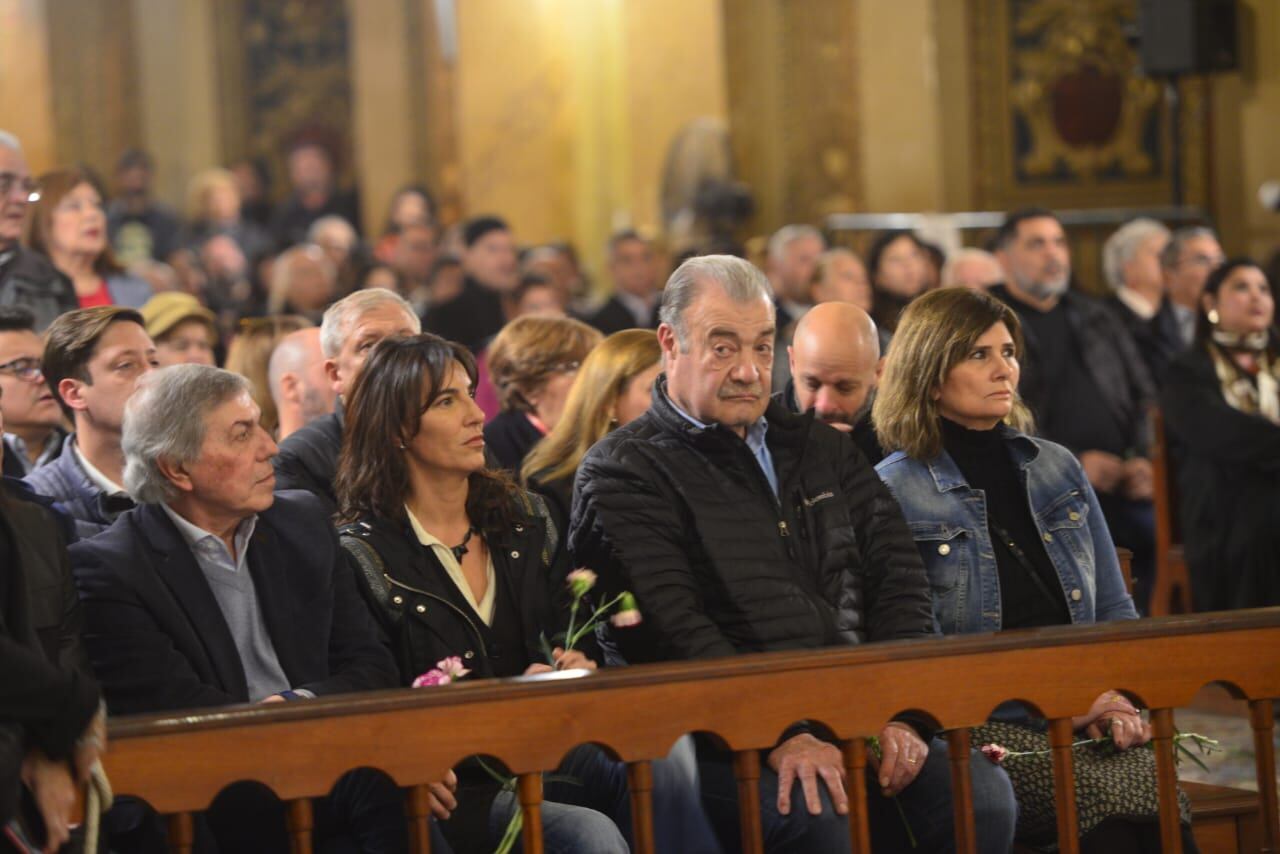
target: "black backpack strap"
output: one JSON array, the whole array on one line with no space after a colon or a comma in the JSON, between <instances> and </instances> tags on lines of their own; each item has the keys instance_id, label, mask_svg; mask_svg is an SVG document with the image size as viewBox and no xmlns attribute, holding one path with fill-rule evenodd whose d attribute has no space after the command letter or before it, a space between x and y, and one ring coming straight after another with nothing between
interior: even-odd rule
<instances>
[{"instance_id":1,"label":"black backpack strap","mask_svg":"<svg viewBox=\"0 0 1280 854\"><path fill-rule=\"evenodd\" d=\"M391 608L389 604L391 593L385 562L376 549L364 538L367 533L367 528L358 523L343 526L338 529L340 543L344 550L355 560L364 589L370 602L376 606L379 613L393 625L397 625L402 617L400 610Z\"/></svg>"}]
</instances>

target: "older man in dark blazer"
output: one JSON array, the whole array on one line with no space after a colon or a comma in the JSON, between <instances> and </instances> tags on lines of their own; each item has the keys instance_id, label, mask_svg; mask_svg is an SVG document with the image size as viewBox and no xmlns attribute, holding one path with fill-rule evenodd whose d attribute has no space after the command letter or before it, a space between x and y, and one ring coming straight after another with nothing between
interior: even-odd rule
<instances>
[{"instance_id":1,"label":"older man in dark blazer","mask_svg":"<svg viewBox=\"0 0 1280 854\"><path fill-rule=\"evenodd\" d=\"M316 498L306 493L273 493L275 444L258 423L259 413L243 377L211 367L183 364L147 376L127 407L124 421L125 487L139 504L97 537L75 544L70 555L83 606L88 653L113 713L132 713L251 702L272 702L396 686L397 666L378 640L334 532ZM393 784L378 785L354 772L340 782L323 808L336 835L354 837L362 850L398 850L404 833L402 807ZM256 850L269 838L287 846L281 813L238 799L234 809L211 809L208 821L222 850Z\"/></svg>"}]
</instances>

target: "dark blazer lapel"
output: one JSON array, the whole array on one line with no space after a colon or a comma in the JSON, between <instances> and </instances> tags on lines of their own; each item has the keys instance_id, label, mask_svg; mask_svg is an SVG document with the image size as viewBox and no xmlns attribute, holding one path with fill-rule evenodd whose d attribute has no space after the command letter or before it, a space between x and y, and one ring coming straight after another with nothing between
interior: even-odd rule
<instances>
[{"instance_id":1,"label":"dark blazer lapel","mask_svg":"<svg viewBox=\"0 0 1280 854\"><path fill-rule=\"evenodd\" d=\"M156 554L159 578L172 594L188 620L194 633L204 648L223 690L239 696L247 696L247 682L237 648L215 597L187 542L159 505L144 505L136 523Z\"/></svg>"},{"instance_id":2,"label":"dark blazer lapel","mask_svg":"<svg viewBox=\"0 0 1280 854\"><path fill-rule=\"evenodd\" d=\"M283 554L276 534L265 522L264 516L260 514L249 546L248 567L253 580L257 599L280 666L291 683L297 683L299 662L295 653L291 603L293 599L283 570L287 563L287 556Z\"/></svg>"}]
</instances>

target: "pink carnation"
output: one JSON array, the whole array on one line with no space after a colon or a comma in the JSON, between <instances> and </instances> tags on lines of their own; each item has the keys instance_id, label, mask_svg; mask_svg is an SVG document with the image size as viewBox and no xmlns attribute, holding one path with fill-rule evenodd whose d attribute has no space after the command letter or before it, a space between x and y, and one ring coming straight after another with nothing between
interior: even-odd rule
<instances>
[{"instance_id":1,"label":"pink carnation","mask_svg":"<svg viewBox=\"0 0 1280 854\"><path fill-rule=\"evenodd\" d=\"M456 656L451 656L437 662L436 668L417 677L412 684L413 688L428 687L450 684L469 674L470 670L464 667L461 658Z\"/></svg>"},{"instance_id":2,"label":"pink carnation","mask_svg":"<svg viewBox=\"0 0 1280 854\"><path fill-rule=\"evenodd\" d=\"M417 677L412 683L412 687L416 688L429 687L448 684L452 681L450 677L436 668Z\"/></svg>"},{"instance_id":3,"label":"pink carnation","mask_svg":"<svg viewBox=\"0 0 1280 854\"><path fill-rule=\"evenodd\" d=\"M618 608L615 614L611 617L611 621L614 626L620 628L630 627L638 625L643 621L636 601L633 595L627 591L620 598Z\"/></svg>"},{"instance_id":4,"label":"pink carnation","mask_svg":"<svg viewBox=\"0 0 1280 854\"><path fill-rule=\"evenodd\" d=\"M464 666L461 658L457 656L451 656L437 662L436 668L444 674L454 680L459 679L471 672Z\"/></svg>"},{"instance_id":5,"label":"pink carnation","mask_svg":"<svg viewBox=\"0 0 1280 854\"><path fill-rule=\"evenodd\" d=\"M593 588L597 580L597 574L590 570L585 568L579 568L568 573L567 577L567 581L571 591L574 596L580 598Z\"/></svg>"},{"instance_id":6,"label":"pink carnation","mask_svg":"<svg viewBox=\"0 0 1280 854\"><path fill-rule=\"evenodd\" d=\"M981 751L984 756L994 764L1001 764L1007 757L1009 753L1008 749L993 743L981 746Z\"/></svg>"}]
</instances>

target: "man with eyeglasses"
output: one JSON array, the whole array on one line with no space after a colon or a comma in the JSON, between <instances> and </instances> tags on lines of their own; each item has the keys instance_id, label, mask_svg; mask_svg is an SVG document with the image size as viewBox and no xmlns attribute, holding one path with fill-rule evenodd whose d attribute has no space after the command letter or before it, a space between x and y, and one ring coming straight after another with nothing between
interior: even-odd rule
<instances>
[{"instance_id":1,"label":"man with eyeglasses","mask_svg":"<svg viewBox=\"0 0 1280 854\"><path fill-rule=\"evenodd\" d=\"M1203 226L1191 226L1175 230L1161 253L1160 260L1167 294L1184 348L1190 346L1194 339L1200 298L1209 275L1224 261L1224 254L1214 230Z\"/></svg>"},{"instance_id":2,"label":"man with eyeglasses","mask_svg":"<svg viewBox=\"0 0 1280 854\"><path fill-rule=\"evenodd\" d=\"M30 174L18 138L0 129L0 306L13 305L25 306L34 314L35 331L42 331L60 314L79 307L72 283L40 255L18 245L25 228L28 204L38 197L38 188Z\"/></svg>"},{"instance_id":3,"label":"man with eyeglasses","mask_svg":"<svg viewBox=\"0 0 1280 854\"><path fill-rule=\"evenodd\" d=\"M34 331L34 316L28 309L18 306L0 306L0 413L4 418L4 442L3 474L9 477L22 478L59 455L66 435L61 428L62 416L56 399L44 381L41 357L43 346L40 338Z\"/></svg>"}]
</instances>

